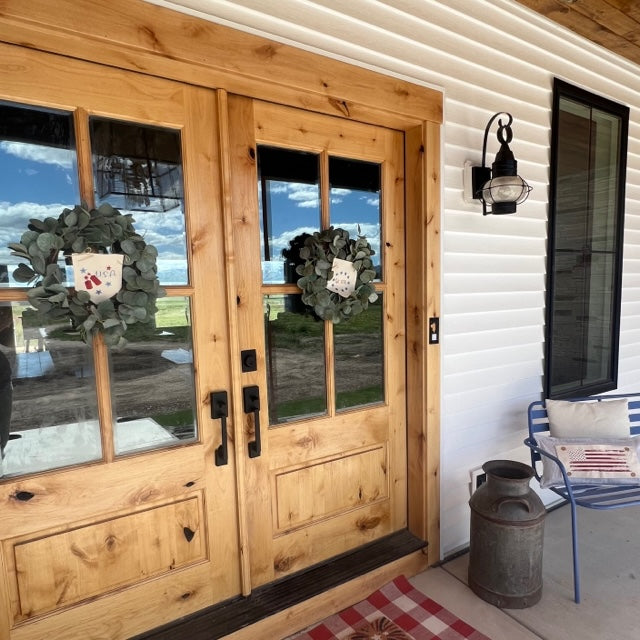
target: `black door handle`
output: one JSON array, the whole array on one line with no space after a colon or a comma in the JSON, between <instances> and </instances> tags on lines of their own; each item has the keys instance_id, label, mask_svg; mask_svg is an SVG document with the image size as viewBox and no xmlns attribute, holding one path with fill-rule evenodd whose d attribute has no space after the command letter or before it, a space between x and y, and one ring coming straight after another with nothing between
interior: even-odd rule
<instances>
[{"instance_id":1,"label":"black door handle","mask_svg":"<svg viewBox=\"0 0 640 640\"><path fill-rule=\"evenodd\" d=\"M243 405L245 414L254 413L254 428L255 436L254 440L248 443L248 453L250 458L254 458L261 455L261 439L259 414L260 410L259 386L249 386L243 388Z\"/></svg>"},{"instance_id":2,"label":"black door handle","mask_svg":"<svg viewBox=\"0 0 640 640\"><path fill-rule=\"evenodd\" d=\"M219 391L210 393L211 415L212 419L221 419L221 430L222 442L215 452L215 466L225 466L228 462L228 441L227 428L228 406L227 391Z\"/></svg>"}]
</instances>

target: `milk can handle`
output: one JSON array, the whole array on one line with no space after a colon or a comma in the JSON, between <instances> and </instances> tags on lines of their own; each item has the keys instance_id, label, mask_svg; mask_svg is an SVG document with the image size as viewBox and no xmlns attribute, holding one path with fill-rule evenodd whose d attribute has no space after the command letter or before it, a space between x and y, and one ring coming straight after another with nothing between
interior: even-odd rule
<instances>
[{"instance_id":1,"label":"milk can handle","mask_svg":"<svg viewBox=\"0 0 640 640\"><path fill-rule=\"evenodd\" d=\"M501 506L507 503L518 503L523 505L530 514L531 510L531 506L529 502L524 498L512 497L506 496L497 499L493 504L492 508L494 512L498 512Z\"/></svg>"}]
</instances>

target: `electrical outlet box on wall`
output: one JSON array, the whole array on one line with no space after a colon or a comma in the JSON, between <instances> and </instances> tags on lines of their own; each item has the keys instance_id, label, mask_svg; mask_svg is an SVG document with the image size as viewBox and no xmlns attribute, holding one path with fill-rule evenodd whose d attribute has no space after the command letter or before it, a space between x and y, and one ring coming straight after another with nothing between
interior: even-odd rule
<instances>
[{"instance_id":1,"label":"electrical outlet box on wall","mask_svg":"<svg viewBox=\"0 0 640 640\"><path fill-rule=\"evenodd\" d=\"M471 482L470 483L470 494L472 495L486 480L486 474L481 467L470 471Z\"/></svg>"}]
</instances>

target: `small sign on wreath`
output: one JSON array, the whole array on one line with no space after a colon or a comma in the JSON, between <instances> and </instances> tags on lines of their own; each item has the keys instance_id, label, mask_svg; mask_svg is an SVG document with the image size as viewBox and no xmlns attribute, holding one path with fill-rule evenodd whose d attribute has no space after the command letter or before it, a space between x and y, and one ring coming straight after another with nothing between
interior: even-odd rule
<instances>
[{"instance_id":1,"label":"small sign on wreath","mask_svg":"<svg viewBox=\"0 0 640 640\"><path fill-rule=\"evenodd\" d=\"M96 209L89 210L85 205L77 205L72 209L64 209L58 218L31 219L19 242L8 245L13 255L26 261L19 264L13 275L17 282L34 283L26 293L30 304L37 310L40 321L46 325L66 323L76 330L84 341L89 343L94 335L102 334L106 345L122 345L127 328L134 323L149 323L157 311L156 299L166 294L159 285L156 262L158 253L155 247L147 244L134 228L132 214L124 214L105 202ZM57 262L61 254L74 260L74 289L69 289L64 285L65 275Z\"/></svg>"},{"instance_id":2,"label":"small sign on wreath","mask_svg":"<svg viewBox=\"0 0 640 640\"><path fill-rule=\"evenodd\" d=\"M320 318L337 323L350 319L367 309L369 304L375 302L378 297L373 282L377 275L370 257L376 253L363 235L354 240L345 229L330 227L306 237L299 254L304 263L296 266L296 272L300 277L297 281L297 285L302 291L302 301L314 311Z\"/></svg>"},{"instance_id":3,"label":"small sign on wreath","mask_svg":"<svg viewBox=\"0 0 640 640\"><path fill-rule=\"evenodd\" d=\"M338 258L334 258L332 265L332 275L327 284L327 289L338 294L343 298L347 298L355 291L357 279L357 271L352 262Z\"/></svg>"},{"instance_id":4,"label":"small sign on wreath","mask_svg":"<svg viewBox=\"0 0 640 640\"><path fill-rule=\"evenodd\" d=\"M73 268L75 291L87 291L91 302L97 304L118 294L122 287L122 272L123 256L116 254L97 254L89 252L71 255Z\"/></svg>"}]
</instances>

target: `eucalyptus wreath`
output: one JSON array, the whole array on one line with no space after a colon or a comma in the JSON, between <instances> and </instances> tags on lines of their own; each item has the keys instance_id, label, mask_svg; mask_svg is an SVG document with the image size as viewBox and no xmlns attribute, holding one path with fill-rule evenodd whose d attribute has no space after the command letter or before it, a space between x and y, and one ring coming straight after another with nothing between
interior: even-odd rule
<instances>
[{"instance_id":1,"label":"eucalyptus wreath","mask_svg":"<svg viewBox=\"0 0 640 640\"><path fill-rule=\"evenodd\" d=\"M8 245L13 255L25 260L12 272L16 281L34 285L27 292L28 301L36 309L39 320L47 325L70 324L85 342L90 343L93 336L101 333L107 346L121 345L125 342L124 335L129 325L150 322L157 311L156 299L165 295L165 291L159 286L156 263L157 249L149 244L134 230L132 214L124 214L105 202L96 209L89 209L83 205L77 205L72 209L65 208L58 218L31 219L19 242ZM114 297L96 304L91 301L88 292L71 290L65 286L65 275L58 262L60 255L86 252L123 254L123 287Z\"/></svg>"},{"instance_id":2,"label":"eucalyptus wreath","mask_svg":"<svg viewBox=\"0 0 640 640\"><path fill-rule=\"evenodd\" d=\"M367 309L369 303L375 302L378 297L373 284L376 274L371 258L375 253L365 236L359 235L357 239L351 239L346 229L330 227L328 229L308 235L299 251L299 257L305 262L296 266L296 273L301 276L297 281L297 285L302 291L302 301L307 305L321 318L337 323L357 315ZM327 289L327 283L333 275L332 264L335 257L352 262L357 273L355 290L346 298Z\"/></svg>"}]
</instances>

